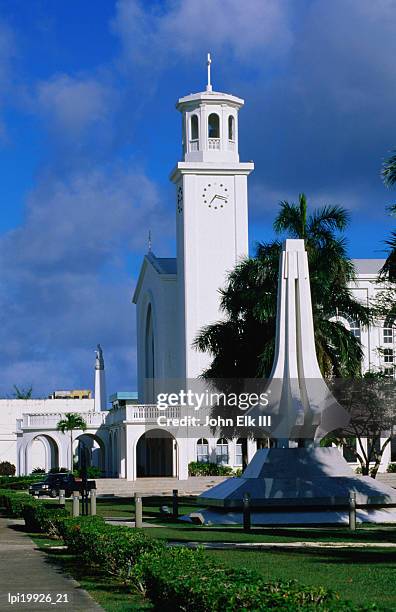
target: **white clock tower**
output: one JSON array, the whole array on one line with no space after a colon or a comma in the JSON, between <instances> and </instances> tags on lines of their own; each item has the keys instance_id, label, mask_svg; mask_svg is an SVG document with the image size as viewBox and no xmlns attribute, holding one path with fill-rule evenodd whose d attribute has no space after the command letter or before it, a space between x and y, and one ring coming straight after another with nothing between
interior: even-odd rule
<instances>
[{"instance_id":1,"label":"white clock tower","mask_svg":"<svg viewBox=\"0 0 396 612\"><path fill-rule=\"evenodd\" d=\"M254 168L254 163L240 163L238 149L238 113L245 101L233 95L212 91L210 72L211 59L208 54L208 83L205 91L180 98L176 106L182 114L183 160L177 164L171 175L171 180L176 185L177 262L178 335L182 360L179 365L181 378L197 378L210 362L210 357L193 349L192 344L200 329L220 319L222 315L219 309L220 298L219 289L224 287L227 275L241 258L248 254L248 214L247 177Z\"/></svg>"}]
</instances>

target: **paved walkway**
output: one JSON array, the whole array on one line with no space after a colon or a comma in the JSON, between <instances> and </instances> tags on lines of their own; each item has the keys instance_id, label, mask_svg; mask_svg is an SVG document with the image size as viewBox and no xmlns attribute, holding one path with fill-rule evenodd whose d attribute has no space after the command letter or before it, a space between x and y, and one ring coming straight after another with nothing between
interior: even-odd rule
<instances>
[{"instance_id":1,"label":"paved walkway","mask_svg":"<svg viewBox=\"0 0 396 612\"><path fill-rule=\"evenodd\" d=\"M248 549L253 550L278 549L308 548L325 549L365 548L390 548L396 549L396 543L348 542L283 542L195 542L168 541L169 546L175 547L184 546L195 549L195 548L202 547L206 549L225 550L229 549L234 550L244 550Z\"/></svg>"},{"instance_id":2,"label":"paved walkway","mask_svg":"<svg viewBox=\"0 0 396 612\"><path fill-rule=\"evenodd\" d=\"M29 612L33 610L46 610L61 609L73 612L78 610L97 611L102 609L79 585L76 581L66 575L55 565L48 563L45 554L37 550L33 541L21 531L13 528L21 524L19 521L0 518L0 610L25 610ZM36 603L28 596L33 595L40 596L40 600L47 595L47 601ZM12 605L10 600L12 595L15 599Z\"/></svg>"}]
</instances>

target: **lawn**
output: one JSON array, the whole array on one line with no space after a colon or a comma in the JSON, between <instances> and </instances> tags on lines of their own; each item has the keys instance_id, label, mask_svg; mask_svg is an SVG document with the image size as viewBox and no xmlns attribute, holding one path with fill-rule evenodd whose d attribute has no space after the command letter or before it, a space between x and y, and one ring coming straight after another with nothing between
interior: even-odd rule
<instances>
[{"instance_id":1,"label":"lawn","mask_svg":"<svg viewBox=\"0 0 396 612\"><path fill-rule=\"evenodd\" d=\"M209 527L197 526L161 517L159 507L166 504L171 509L171 498L152 497L143 499L145 520L159 526L145 529L149 536L173 542L292 542L301 541L377 543L376 549L324 549L234 550L208 550L207 554L229 565L253 569L261 573L265 579L295 579L309 586L324 586L338 592L342 597L358 603L376 603L385 606L387 610L396 610L396 591L395 586L396 564L396 526L359 526L356 532L352 532L346 527L276 527L254 528L246 534L240 527ZM99 573L85 574L74 558L63 551L53 551L48 554L50 561L59 564L68 572L108 611L137 610L149 609L150 605L141 595L131 592L118 582ZM100 498L97 503L98 515L134 519L134 504L132 498ZM187 499L181 500L180 513L191 512L195 508ZM381 543L395 543L395 548L381 548ZM52 542L41 537L41 546L45 548ZM34 539L39 543L40 536L34 535Z\"/></svg>"},{"instance_id":2,"label":"lawn","mask_svg":"<svg viewBox=\"0 0 396 612\"><path fill-rule=\"evenodd\" d=\"M104 517L134 519L135 506L133 497L105 497L103 498L97 498L97 514ZM144 517L148 518L161 518L160 506L168 506L169 510L172 511L172 498L164 496L152 496L143 498ZM194 504L194 500L187 498L179 498L179 514L188 514L198 509ZM66 499L66 508L71 513L72 507L72 503L71 499ZM58 504L58 499L52 500L48 498L40 498L47 503Z\"/></svg>"},{"instance_id":3,"label":"lawn","mask_svg":"<svg viewBox=\"0 0 396 612\"><path fill-rule=\"evenodd\" d=\"M361 604L378 603L390 610L396 610L396 590L395 585L396 563L396 550L382 549L378 548L374 550L316 550L296 549L284 551L207 551L207 554L222 562L226 563L234 567L241 567L253 569L259 572L267 579L296 579L307 585L323 586L335 590L344 598Z\"/></svg>"},{"instance_id":4,"label":"lawn","mask_svg":"<svg viewBox=\"0 0 396 612\"><path fill-rule=\"evenodd\" d=\"M240 527L215 527L193 526L187 523L177 522L167 523L157 521L162 525L161 529L154 528L145 528L148 534L157 538L178 542L259 542L299 542L303 541L318 542L352 542L377 543L380 547L381 543L394 543L396 552L396 526L359 527L354 533L345 527L301 528L274 527L262 528L254 528L249 532L244 532Z\"/></svg>"}]
</instances>

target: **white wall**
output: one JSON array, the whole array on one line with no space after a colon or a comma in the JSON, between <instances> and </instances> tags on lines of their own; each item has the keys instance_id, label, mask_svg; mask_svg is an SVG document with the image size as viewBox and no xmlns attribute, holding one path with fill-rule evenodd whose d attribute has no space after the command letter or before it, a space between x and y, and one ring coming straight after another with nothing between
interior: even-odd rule
<instances>
[{"instance_id":1,"label":"white wall","mask_svg":"<svg viewBox=\"0 0 396 612\"><path fill-rule=\"evenodd\" d=\"M17 419L21 419L24 413L37 413L35 414L58 412L85 412L94 410L94 399L75 400L69 399L62 400L44 399L31 399L27 400L9 399L0 399L0 461L9 461L17 466L17 447L16 424ZM37 461L41 460L44 452L43 447L37 444Z\"/></svg>"},{"instance_id":2,"label":"white wall","mask_svg":"<svg viewBox=\"0 0 396 612\"><path fill-rule=\"evenodd\" d=\"M151 303L153 320L155 375L156 379L171 379L178 378L180 371L181 354L177 323L179 318L178 306L176 296L176 275L170 274L160 274L146 257L144 262L138 295L136 296L138 376L138 391L139 399L143 404L154 400L145 396L145 362L146 358L145 349L146 321L148 308Z\"/></svg>"}]
</instances>

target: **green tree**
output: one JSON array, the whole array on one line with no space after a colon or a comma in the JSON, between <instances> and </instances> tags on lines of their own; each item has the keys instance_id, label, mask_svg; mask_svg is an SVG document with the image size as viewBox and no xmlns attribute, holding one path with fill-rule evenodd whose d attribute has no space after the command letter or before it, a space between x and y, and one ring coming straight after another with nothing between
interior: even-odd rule
<instances>
[{"instance_id":1,"label":"green tree","mask_svg":"<svg viewBox=\"0 0 396 612\"><path fill-rule=\"evenodd\" d=\"M20 388L16 385L14 385L14 391L15 389L14 397L17 399L31 399L33 390L32 386L28 388Z\"/></svg>"},{"instance_id":2,"label":"green tree","mask_svg":"<svg viewBox=\"0 0 396 612\"><path fill-rule=\"evenodd\" d=\"M85 421L79 414L73 413L66 413L64 419L60 420L57 424L57 430L63 433L70 432L71 450L71 470L73 473L73 430L79 430L84 431L87 429L87 425Z\"/></svg>"},{"instance_id":3,"label":"green tree","mask_svg":"<svg viewBox=\"0 0 396 612\"><path fill-rule=\"evenodd\" d=\"M390 236L385 242L389 250L387 259L381 271L381 275L382 277L386 276L391 282L396 282L396 231L393 231ZM391 156L384 163L382 171L382 177L385 185L390 188L396 184L396 152L393 152ZM396 203L388 207L388 209L391 215L396 215Z\"/></svg>"},{"instance_id":4,"label":"green tree","mask_svg":"<svg viewBox=\"0 0 396 612\"><path fill-rule=\"evenodd\" d=\"M310 270L311 289L316 348L320 368L324 376L354 376L360 373L362 354L360 342L337 318L338 313L359 321L364 325L369 323L370 317L368 309L354 299L347 284L354 279L354 267L346 253L345 240L337 234L345 230L349 220L347 211L337 206L326 206L308 215L306 197L301 193L298 204L283 202L274 223L276 233L305 240ZM229 275L226 287L221 292L221 307L225 315L224 320L202 328L195 341L195 346L198 350L209 353L212 357L211 366L202 374L206 378L243 378L269 376L274 356L278 271L281 242L277 240L269 244L259 244L255 256L241 261Z\"/></svg>"},{"instance_id":5,"label":"green tree","mask_svg":"<svg viewBox=\"0 0 396 612\"><path fill-rule=\"evenodd\" d=\"M348 424L343 430L335 431L327 440L342 446L347 449L352 457L359 462L362 474L366 476L370 475L375 479L385 451L391 440L396 422L395 381L387 376L382 372L369 372L359 379L335 380L333 386L332 391L343 406L350 413L350 420Z\"/></svg>"}]
</instances>

